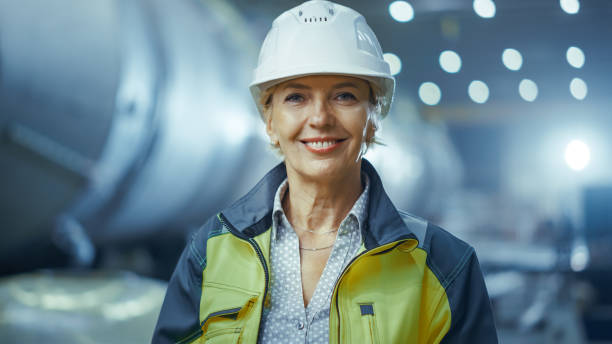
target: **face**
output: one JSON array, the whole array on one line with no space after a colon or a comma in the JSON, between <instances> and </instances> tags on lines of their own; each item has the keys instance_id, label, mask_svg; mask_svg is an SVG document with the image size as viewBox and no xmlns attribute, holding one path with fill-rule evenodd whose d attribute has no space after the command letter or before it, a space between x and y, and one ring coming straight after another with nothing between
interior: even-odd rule
<instances>
[{"instance_id":1,"label":"face","mask_svg":"<svg viewBox=\"0 0 612 344\"><path fill-rule=\"evenodd\" d=\"M273 143L278 143L284 156L288 172L296 172L304 177L319 180L346 178L351 173L359 173L360 161L356 161L361 148L364 128L367 124L367 111L369 106L370 92L369 84L365 80L347 76L321 75L319 76L309 76L293 79L280 84L273 93L271 107L267 115L267 132ZM369 124L365 138L374 136L374 129Z\"/></svg>"}]
</instances>

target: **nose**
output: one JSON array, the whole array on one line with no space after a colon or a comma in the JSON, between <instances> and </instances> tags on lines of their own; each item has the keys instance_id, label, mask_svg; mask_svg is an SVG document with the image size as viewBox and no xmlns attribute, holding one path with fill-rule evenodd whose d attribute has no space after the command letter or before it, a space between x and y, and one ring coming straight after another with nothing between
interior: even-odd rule
<instances>
[{"instance_id":1,"label":"nose","mask_svg":"<svg viewBox=\"0 0 612 344\"><path fill-rule=\"evenodd\" d=\"M314 128L332 127L335 123L335 117L334 113L333 108L327 99L324 97L319 96L314 98L312 112L309 121L309 125Z\"/></svg>"}]
</instances>

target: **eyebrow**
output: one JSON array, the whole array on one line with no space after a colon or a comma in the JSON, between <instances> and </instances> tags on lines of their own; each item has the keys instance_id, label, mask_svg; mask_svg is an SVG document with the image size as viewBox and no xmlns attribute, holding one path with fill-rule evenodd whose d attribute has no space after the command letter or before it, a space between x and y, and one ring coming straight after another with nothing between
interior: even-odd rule
<instances>
[{"instance_id":1,"label":"eyebrow","mask_svg":"<svg viewBox=\"0 0 612 344\"><path fill-rule=\"evenodd\" d=\"M342 88L347 87L351 87L357 89L359 89L357 85L355 83L351 82L341 82L343 83L339 83L333 86L334 89Z\"/></svg>"},{"instance_id":2,"label":"eyebrow","mask_svg":"<svg viewBox=\"0 0 612 344\"><path fill-rule=\"evenodd\" d=\"M304 89L308 90L312 88L311 87L303 84L297 83L288 83L282 88L285 89L291 88L298 89ZM355 83L351 82L342 82L332 86L333 89L337 89L347 87L356 88L354 89L359 89L357 85Z\"/></svg>"}]
</instances>

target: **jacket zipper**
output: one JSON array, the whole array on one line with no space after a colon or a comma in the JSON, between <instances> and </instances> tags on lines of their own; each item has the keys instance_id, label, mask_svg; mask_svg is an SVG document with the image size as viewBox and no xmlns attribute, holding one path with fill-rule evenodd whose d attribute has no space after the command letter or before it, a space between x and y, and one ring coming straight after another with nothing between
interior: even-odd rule
<instances>
[{"instance_id":1,"label":"jacket zipper","mask_svg":"<svg viewBox=\"0 0 612 344\"><path fill-rule=\"evenodd\" d=\"M369 249L371 250L366 250L362 252L353 258L345 268L340 275L335 284L333 289L332 298L336 298L335 299L336 312L338 321L337 332L338 343L340 343L340 313L338 305L338 300L337 289L340 282L343 277L348 269L354 264L356 260L365 255L374 249ZM402 238L402 240L390 243L386 245L394 244L391 249L397 246L403 242L407 240ZM381 251L382 252L388 251L388 249ZM380 247L375 248L381 248Z\"/></svg>"},{"instance_id":2,"label":"jacket zipper","mask_svg":"<svg viewBox=\"0 0 612 344\"><path fill-rule=\"evenodd\" d=\"M250 243L256 252L264 270L265 279L265 283L264 292L262 300L262 305L260 317L262 316L268 291L269 277L269 273L265 258L261 249L257 243L253 238L246 237L235 228L227 219L222 213L219 213L219 219L223 226L228 229L228 231L237 237Z\"/></svg>"},{"instance_id":3,"label":"jacket zipper","mask_svg":"<svg viewBox=\"0 0 612 344\"><path fill-rule=\"evenodd\" d=\"M340 282L345 273L353 264L356 260L367 253L371 251L372 250L366 250L355 257L350 261L340 275L335 284L333 289L332 298L333 296L335 300L336 311L338 324L337 325L337 333L338 343L340 343L340 328L341 330L340 322L341 324L340 318L340 314L339 310L338 303L337 289Z\"/></svg>"}]
</instances>

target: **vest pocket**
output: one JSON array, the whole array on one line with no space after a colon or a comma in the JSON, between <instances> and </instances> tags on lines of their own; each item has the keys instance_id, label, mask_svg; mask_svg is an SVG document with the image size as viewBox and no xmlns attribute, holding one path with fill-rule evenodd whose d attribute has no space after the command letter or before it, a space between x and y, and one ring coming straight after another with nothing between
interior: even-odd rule
<instances>
[{"instance_id":1,"label":"vest pocket","mask_svg":"<svg viewBox=\"0 0 612 344\"><path fill-rule=\"evenodd\" d=\"M204 336L204 343L208 344L221 343L239 343L242 330L242 328L225 328L223 329L219 329L212 331L207 332Z\"/></svg>"},{"instance_id":2,"label":"vest pocket","mask_svg":"<svg viewBox=\"0 0 612 344\"><path fill-rule=\"evenodd\" d=\"M370 343L374 344L376 343L380 343L376 322L376 318L373 303L362 303L359 304L361 315L361 321L365 336L364 337L365 343Z\"/></svg>"},{"instance_id":3,"label":"vest pocket","mask_svg":"<svg viewBox=\"0 0 612 344\"><path fill-rule=\"evenodd\" d=\"M204 283L200 312L202 321L201 326L202 336L197 343L239 343L245 329L247 321L253 316L250 311L259 298L257 293L242 289L237 287L216 283Z\"/></svg>"}]
</instances>

